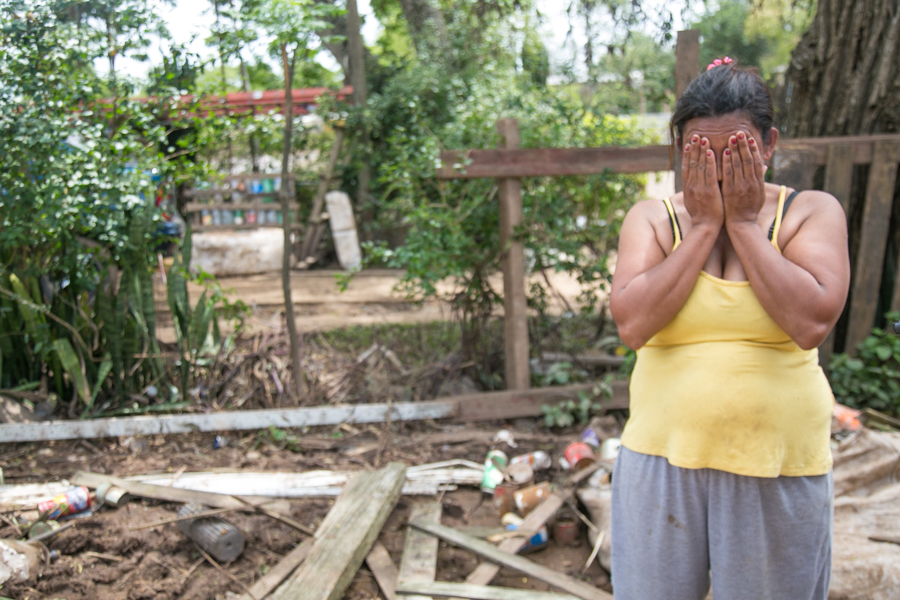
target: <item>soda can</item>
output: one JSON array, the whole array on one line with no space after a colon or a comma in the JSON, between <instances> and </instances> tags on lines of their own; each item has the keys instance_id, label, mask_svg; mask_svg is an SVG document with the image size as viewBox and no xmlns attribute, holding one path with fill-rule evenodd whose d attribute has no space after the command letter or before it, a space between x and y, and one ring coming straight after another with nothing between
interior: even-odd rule
<instances>
[{"instance_id":1,"label":"soda can","mask_svg":"<svg viewBox=\"0 0 900 600\"><path fill-rule=\"evenodd\" d=\"M527 540L524 546L520 549L518 553L522 554L538 550L548 546L549 535L546 526L542 526ZM508 513L501 518L501 523L505 526L508 531L516 531L523 524L523 519L512 513Z\"/></svg>"},{"instance_id":2,"label":"soda can","mask_svg":"<svg viewBox=\"0 0 900 600\"><path fill-rule=\"evenodd\" d=\"M548 469L553 465L550 457L545 451L537 451L514 457L510 460L510 464L526 463L532 467L534 471Z\"/></svg>"},{"instance_id":3,"label":"soda can","mask_svg":"<svg viewBox=\"0 0 900 600\"><path fill-rule=\"evenodd\" d=\"M44 516L46 512L45 520L54 520L66 516L82 512L91 506L91 500L89 490L84 486L80 486L52 499L43 501L37 505L38 513Z\"/></svg>"},{"instance_id":4,"label":"soda can","mask_svg":"<svg viewBox=\"0 0 900 600\"><path fill-rule=\"evenodd\" d=\"M504 483L497 484L494 490L493 504L497 511L499 518L515 509L514 493L518 490L518 486L513 483Z\"/></svg>"},{"instance_id":5,"label":"soda can","mask_svg":"<svg viewBox=\"0 0 900 600\"><path fill-rule=\"evenodd\" d=\"M509 480L519 486L527 486L533 484L534 474L533 469L528 463L521 463L510 464L507 470L506 475Z\"/></svg>"},{"instance_id":6,"label":"soda can","mask_svg":"<svg viewBox=\"0 0 900 600\"><path fill-rule=\"evenodd\" d=\"M488 452L484 465L482 484L482 491L492 494L497 485L504 481L504 472L509 463L507 455L503 452L499 450L492 450Z\"/></svg>"},{"instance_id":7,"label":"soda can","mask_svg":"<svg viewBox=\"0 0 900 600\"><path fill-rule=\"evenodd\" d=\"M565 448L564 456L571 468L576 471L583 469L593 464L596 460L593 449L587 444L583 442L574 442Z\"/></svg>"}]
</instances>

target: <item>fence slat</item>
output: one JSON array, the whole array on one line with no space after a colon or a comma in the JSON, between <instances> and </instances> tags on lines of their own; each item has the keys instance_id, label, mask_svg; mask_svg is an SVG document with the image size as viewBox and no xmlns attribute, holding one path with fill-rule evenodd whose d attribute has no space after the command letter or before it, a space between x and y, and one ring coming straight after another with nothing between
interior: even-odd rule
<instances>
[{"instance_id":1,"label":"fence slat","mask_svg":"<svg viewBox=\"0 0 900 600\"><path fill-rule=\"evenodd\" d=\"M875 322L880 285L898 165L900 161L900 143L885 141L875 142L873 161L870 169L865 202L860 244L853 276L850 317L845 348L850 352L868 336Z\"/></svg>"},{"instance_id":2,"label":"fence slat","mask_svg":"<svg viewBox=\"0 0 900 600\"><path fill-rule=\"evenodd\" d=\"M824 191L830 193L840 202L845 214L849 214L849 201L852 183L853 165L853 147L849 145L833 145L828 148L825 174ZM835 330L833 327L827 338L819 348L819 362L822 367L827 368L834 350L835 338Z\"/></svg>"},{"instance_id":3,"label":"fence slat","mask_svg":"<svg viewBox=\"0 0 900 600\"><path fill-rule=\"evenodd\" d=\"M774 172L773 181L800 191L812 189L815 168L814 155L811 150L801 148L793 149L784 149L778 148L773 157L773 168Z\"/></svg>"},{"instance_id":4,"label":"fence slat","mask_svg":"<svg viewBox=\"0 0 900 600\"><path fill-rule=\"evenodd\" d=\"M700 52L699 39L701 33L699 29L677 31L676 44L675 88L676 100L680 98L692 80L699 76L700 72L699 57ZM677 148L673 158L673 167L675 178L675 192L682 192L682 154Z\"/></svg>"}]
</instances>

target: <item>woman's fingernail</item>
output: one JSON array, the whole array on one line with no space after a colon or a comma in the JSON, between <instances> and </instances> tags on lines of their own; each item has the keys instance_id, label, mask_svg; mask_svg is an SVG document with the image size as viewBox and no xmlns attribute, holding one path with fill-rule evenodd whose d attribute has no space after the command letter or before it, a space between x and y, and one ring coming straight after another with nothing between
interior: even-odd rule
<instances>
[{"instance_id":1,"label":"woman's fingernail","mask_svg":"<svg viewBox=\"0 0 900 600\"><path fill-rule=\"evenodd\" d=\"M724 154L726 156L730 156L731 152L730 153L730 149L725 149Z\"/></svg>"},{"instance_id":2,"label":"woman's fingernail","mask_svg":"<svg viewBox=\"0 0 900 600\"><path fill-rule=\"evenodd\" d=\"M712 157L713 156L713 152L711 150L707 150L707 155L708 157Z\"/></svg>"},{"instance_id":3,"label":"woman's fingernail","mask_svg":"<svg viewBox=\"0 0 900 600\"><path fill-rule=\"evenodd\" d=\"M730 142L732 145L736 144L737 141L735 136L731 136L730 141Z\"/></svg>"},{"instance_id":4,"label":"woman's fingernail","mask_svg":"<svg viewBox=\"0 0 900 600\"><path fill-rule=\"evenodd\" d=\"M755 140L752 138L751 138L748 140L748 144L752 146L753 145L755 145Z\"/></svg>"},{"instance_id":5,"label":"woman's fingernail","mask_svg":"<svg viewBox=\"0 0 900 600\"><path fill-rule=\"evenodd\" d=\"M686 144L684 150L686 151L684 152L689 152L691 147L690 148L690 144Z\"/></svg>"},{"instance_id":6,"label":"woman's fingernail","mask_svg":"<svg viewBox=\"0 0 900 600\"><path fill-rule=\"evenodd\" d=\"M692 142L696 143L698 140L698 136L694 135L692 138Z\"/></svg>"},{"instance_id":7,"label":"woman's fingernail","mask_svg":"<svg viewBox=\"0 0 900 600\"><path fill-rule=\"evenodd\" d=\"M739 132L738 134L738 138L742 140L746 137L745 136L743 132Z\"/></svg>"},{"instance_id":8,"label":"woman's fingernail","mask_svg":"<svg viewBox=\"0 0 900 600\"><path fill-rule=\"evenodd\" d=\"M708 139L705 138L701 139L701 144L702 146L706 146L707 142L707 140Z\"/></svg>"}]
</instances>

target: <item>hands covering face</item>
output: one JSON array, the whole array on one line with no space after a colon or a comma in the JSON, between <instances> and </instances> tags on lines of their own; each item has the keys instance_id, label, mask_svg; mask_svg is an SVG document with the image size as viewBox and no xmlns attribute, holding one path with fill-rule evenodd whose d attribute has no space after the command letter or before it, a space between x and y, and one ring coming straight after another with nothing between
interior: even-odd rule
<instances>
[{"instance_id":1,"label":"hands covering face","mask_svg":"<svg viewBox=\"0 0 900 600\"><path fill-rule=\"evenodd\" d=\"M757 222L758 215L765 202L764 162L759 142L744 131L737 131L730 136L723 152L718 156L710 147L710 140L695 134L684 148L682 175L685 207L691 215L694 225L708 225L717 226ZM721 166L722 179L720 190L717 161Z\"/></svg>"}]
</instances>

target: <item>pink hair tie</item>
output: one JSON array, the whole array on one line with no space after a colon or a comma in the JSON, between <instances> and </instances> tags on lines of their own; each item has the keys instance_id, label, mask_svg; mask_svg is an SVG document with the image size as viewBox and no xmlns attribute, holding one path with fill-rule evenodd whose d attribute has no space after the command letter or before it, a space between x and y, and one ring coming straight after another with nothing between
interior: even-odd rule
<instances>
[{"instance_id":1,"label":"pink hair tie","mask_svg":"<svg viewBox=\"0 0 900 600\"><path fill-rule=\"evenodd\" d=\"M708 71L714 68L723 64L728 64L732 63L732 59L726 55L723 59L716 59L708 65L706 70Z\"/></svg>"}]
</instances>

